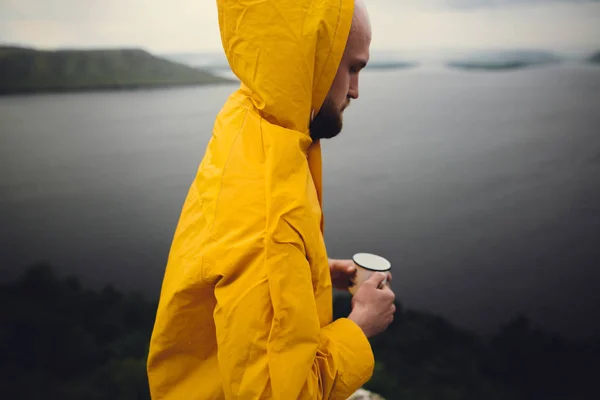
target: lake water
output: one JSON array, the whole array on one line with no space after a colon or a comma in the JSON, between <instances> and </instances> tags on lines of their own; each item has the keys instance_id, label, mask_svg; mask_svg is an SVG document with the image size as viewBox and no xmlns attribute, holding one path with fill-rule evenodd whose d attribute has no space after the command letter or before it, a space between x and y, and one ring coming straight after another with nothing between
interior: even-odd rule
<instances>
[{"instance_id":1,"label":"lake water","mask_svg":"<svg viewBox=\"0 0 600 400\"><path fill-rule=\"evenodd\" d=\"M377 252L389 258L394 266L394 286L404 305L443 314L460 325L487 332L521 311L546 327L579 337L599 331L600 279L600 68L582 65L565 65L505 72L463 72L423 68L406 71L367 71L362 78L361 98L346 111L345 131L336 139L324 143L324 179L327 244L331 257L346 258L359 251ZM157 298L170 243L183 200L211 134L214 118L233 86L140 91L0 97L0 266L3 279L10 279L33 262L47 260L65 273L76 274L91 284L112 283L119 287L144 291L149 296Z\"/></svg>"}]
</instances>

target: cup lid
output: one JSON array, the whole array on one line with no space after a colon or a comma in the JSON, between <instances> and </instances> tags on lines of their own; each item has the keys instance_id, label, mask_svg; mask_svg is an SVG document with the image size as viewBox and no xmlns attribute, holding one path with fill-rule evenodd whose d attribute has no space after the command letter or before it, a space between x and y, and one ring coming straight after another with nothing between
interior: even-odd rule
<instances>
[{"instance_id":1,"label":"cup lid","mask_svg":"<svg viewBox=\"0 0 600 400\"><path fill-rule=\"evenodd\" d=\"M374 254L366 253L358 253L353 256L353 261L358 265L363 268L374 271L381 271L383 272L391 270L391 263L386 259L380 256Z\"/></svg>"}]
</instances>

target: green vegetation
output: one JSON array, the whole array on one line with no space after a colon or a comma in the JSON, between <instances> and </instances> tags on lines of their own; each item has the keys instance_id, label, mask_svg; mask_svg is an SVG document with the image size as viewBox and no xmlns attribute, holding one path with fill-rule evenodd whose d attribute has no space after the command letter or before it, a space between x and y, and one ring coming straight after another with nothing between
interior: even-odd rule
<instances>
[{"instance_id":1,"label":"green vegetation","mask_svg":"<svg viewBox=\"0 0 600 400\"><path fill-rule=\"evenodd\" d=\"M491 400L518 400L541 399L548 400L595 399L600 398L600 391L595 382L597 360L600 355L600 338L590 342L578 344L534 328L524 316L517 316L499 329L491 338L484 338L472 332L455 327L442 317L419 311L403 310L399 307L396 319L386 332L371 341L376 360L376 370L373 378L365 387L383 395L386 399L427 400L482 399ZM347 315L350 310L350 296L342 295L336 299L336 317Z\"/></svg>"},{"instance_id":2,"label":"green vegetation","mask_svg":"<svg viewBox=\"0 0 600 400\"><path fill-rule=\"evenodd\" d=\"M8 399L149 399L145 366L145 362L156 306L137 295L125 295L110 287L98 292L85 290L74 277L60 281L49 266L41 265L30 269L13 284L0 286L0 301L2 305L2 323L0 327L0 376L7 381L2 384L1 397Z\"/></svg>"},{"instance_id":3,"label":"green vegetation","mask_svg":"<svg viewBox=\"0 0 600 400\"><path fill-rule=\"evenodd\" d=\"M2 381L2 397L8 399L111 399L149 399L145 362L157 304L134 294L123 294L109 286L100 291L85 290L75 278L58 279L49 266L39 265L29 269L15 282L0 286L2 321L0 325L0 374ZM425 400L478 399L492 400L559 399L579 400L600 398L600 391L595 383L597 376L597 361L600 355L600 340L584 344L576 344L532 328L526 318L520 317L502 327L491 339L485 339L471 332L457 328L443 318L427 313L401 309L399 304L396 320L385 333L373 339L372 344L376 358L376 372L366 388L389 399ZM346 316L351 308L349 295L336 296L334 309L337 317Z\"/></svg>"},{"instance_id":4,"label":"green vegetation","mask_svg":"<svg viewBox=\"0 0 600 400\"><path fill-rule=\"evenodd\" d=\"M76 50L40 51L32 49L13 47L0 47L0 94L42 92L127 89L183 85L195 85L225 83L230 81L201 70L156 57L145 51L138 49L104 50Z\"/></svg>"}]
</instances>

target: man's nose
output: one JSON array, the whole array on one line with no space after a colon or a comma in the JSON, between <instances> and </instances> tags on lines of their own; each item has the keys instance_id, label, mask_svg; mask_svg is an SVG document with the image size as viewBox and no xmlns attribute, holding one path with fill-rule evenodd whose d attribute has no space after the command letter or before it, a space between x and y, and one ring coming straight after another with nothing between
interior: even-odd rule
<instances>
[{"instance_id":1,"label":"man's nose","mask_svg":"<svg viewBox=\"0 0 600 400\"><path fill-rule=\"evenodd\" d=\"M352 98L353 99L358 99L359 95L358 84L358 77L356 76L351 79L351 80L348 93L348 97Z\"/></svg>"}]
</instances>

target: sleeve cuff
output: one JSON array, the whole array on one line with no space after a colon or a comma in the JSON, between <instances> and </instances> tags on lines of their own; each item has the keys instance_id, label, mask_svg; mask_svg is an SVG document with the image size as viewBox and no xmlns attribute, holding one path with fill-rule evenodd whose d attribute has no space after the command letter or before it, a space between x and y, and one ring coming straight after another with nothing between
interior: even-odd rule
<instances>
[{"instance_id":1,"label":"sleeve cuff","mask_svg":"<svg viewBox=\"0 0 600 400\"><path fill-rule=\"evenodd\" d=\"M333 391L332 399L346 399L371 379L373 372L375 360L370 343L360 327L348 318L340 318L322 329L323 336L322 341L326 341L325 345L335 357L339 366L337 379Z\"/></svg>"}]
</instances>

